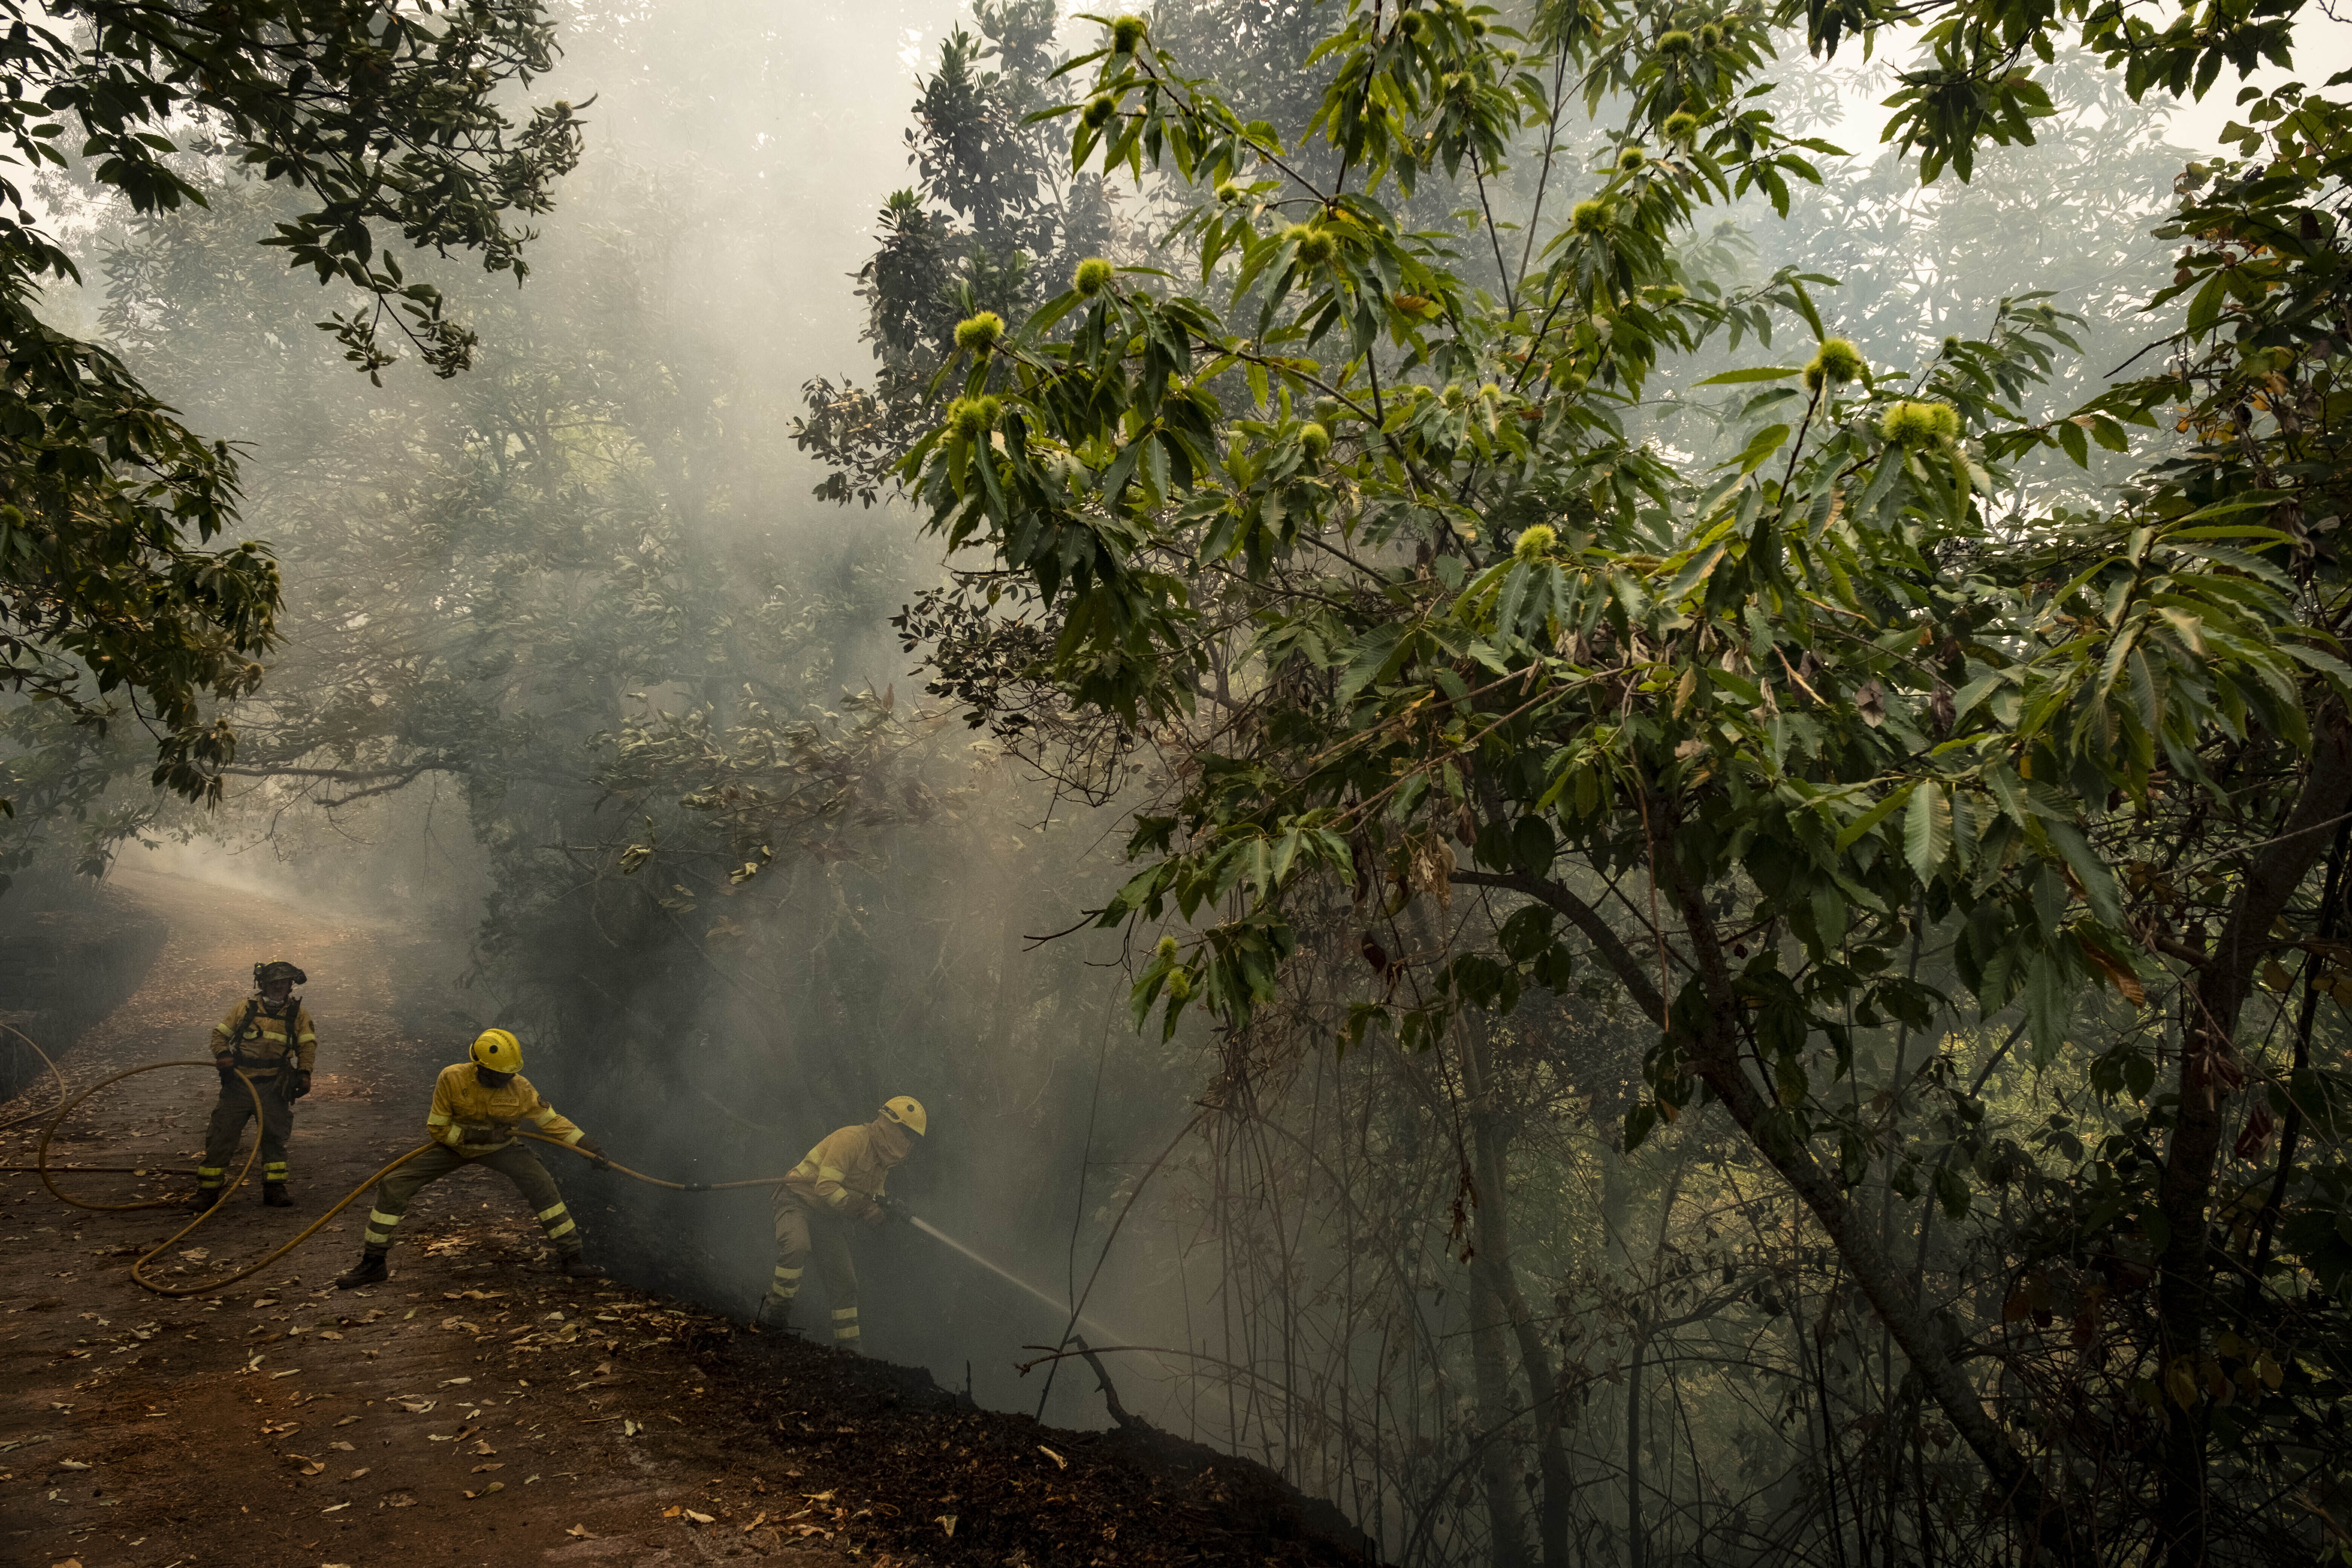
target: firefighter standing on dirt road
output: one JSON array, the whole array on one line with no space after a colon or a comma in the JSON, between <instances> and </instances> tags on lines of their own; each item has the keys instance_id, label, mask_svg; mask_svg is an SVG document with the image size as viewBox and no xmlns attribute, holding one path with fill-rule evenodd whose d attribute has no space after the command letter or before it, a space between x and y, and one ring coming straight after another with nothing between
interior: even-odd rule
<instances>
[{"instance_id":1,"label":"firefighter standing on dirt road","mask_svg":"<svg viewBox=\"0 0 2352 1568\"><path fill-rule=\"evenodd\" d=\"M610 1165L600 1146L545 1101L520 1072L522 1053L514 1034L492 1027L473 1042L470 1062L444 1067L437 1078L426 1126L435 1145L392 1172L378 1185L363 1235L363 1249L356 1266L334 1281L342 1289L381 1282L390 1278L385 1257L404 1210L423 1186L476 1163L508 1177L527 1199L555 1252L560 1271L574 1279L601 1279L603 1271L586 1261L581 1235L554 1183L527 1143L515 1140L514 1126L528 1120L547 1136L575 1146L594 1157L600 1169Z\"/></svg>"},{"instance_id":2,"label":"firefighter standing on dirt road","mask_svg":"<svg viewBox=\"0 0 2352 1568\"><path fill-rule=\"evenodd\" d=\"M791 1329L791 1312L812 1253L826 1291L836 1345L856 1352L860 1340L856 1269L844 1226L849 1220L877 1226L893 1217L909 1217L903 1203L885 1194L887 1172L906 1160L928 1128L924 1107L908 1096L888 1099L872 1122L838 1129L814 1147L774 1190L774 1235L779 1253L771 1285L761 1305L759 1320L763 1326Z\"/></svg>"},{"instance_id":3,"label":"firefighter standing on dirt road","mask_svg":"<svg viewBox=\"0 0 2352 1568\"><path fill-rule=\"evenodd\" d=\"M226 1168L236 1149L245 1124L254 1114L255 1098L237 1077L241 1070L258 1091L264 1204L272 1206L293 1206L288 1192L287 1143L292 1130L293 1102L310 1091L317 1047L315 1020L292 993L294 985L307 984L307 973L289 961L272 960L254 964L255 993L213 1027L210 1044L220 1079L220 1094L211 1115L192 1209L206 1211L220 1200Z\"/></svg>"}]
</instances>

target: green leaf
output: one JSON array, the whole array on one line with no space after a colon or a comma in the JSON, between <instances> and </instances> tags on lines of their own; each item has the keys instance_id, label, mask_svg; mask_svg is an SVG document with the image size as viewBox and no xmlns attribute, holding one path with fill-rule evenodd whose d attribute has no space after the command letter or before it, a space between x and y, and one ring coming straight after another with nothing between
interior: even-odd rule
<instances>
[{"instance_id":1,"label":"green leaf","mask_svg":"<svg viewBox=\"0 0 2352 1568\"><path fill-rule=\"evenodd\" d=\"M1738 460L1741 474L1751 473L1771 457L1791 434L1790 426L1785 424L1776 424L1758 432L1750 440Z\"/></svg>"},{"instance_id":2,"label":"green leaf","mask_svg":"<svg viewBox=\"0 0 2352 1568\"><path fill-rule=\"evenodd\" d=\"M1935 872L1951 854L1953 827L1950 802L1944 789L1933 780L1920 784L1913 792L1906 814L1905 835L1906 856L1914 872L1923 882L1931 880Z\"/></svg>"},{"instance_id":3,"label":"green leaf","mask_svg":"<svg viewBox=\"0 0 2352 1568\"><path fill-rule=\"evenodd\" d=\"M1914 785L1906 784L1891 792L1839 832L1835 843L1838 850L1844 851L1906 803Z\"/></svg>"},{"instance_id":4,"label":"green leaf","mask_svg":"<svg viewBox=\"0 0 2352 1568\"><path fill-rule=\"evenodd\" d=\"M1718 385L1748 384L1784 379L1800 375L1802 372L1800 368L1757 367L1720 373L1692 384L1694 388Z\"/></svg>"}]
</instances>

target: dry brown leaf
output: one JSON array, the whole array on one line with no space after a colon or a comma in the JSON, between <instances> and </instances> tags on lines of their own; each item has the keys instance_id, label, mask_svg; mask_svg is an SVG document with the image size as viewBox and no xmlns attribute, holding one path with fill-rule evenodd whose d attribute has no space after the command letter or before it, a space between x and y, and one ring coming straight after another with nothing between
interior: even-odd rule
<instances>
[{"instance_id":1,"label":"dry brown leaf","mask_svg":"<svg viewBox=\"0 0 2352 1568\"><path fill-rule=\"evenodd\" d=\"M347 1477L346 1480L355 1480L362 1478L370 1473L370 1468L360 1468L351 1472Z\"/></svg>"},{"instance_id":2,"label":"dry brown leaf","mask_svg":"<svg viewBox=\"0 0 2352 1568\"><path fill-rule=\"evenodd\" d=\"M504 1462L481 1464L472 1468L470 1474L480 1474L498 1470L504 1468Z\"/></svg>"},{"instance_id":3,"label":"dry brown leaf","mask_svg":"<svg viewBox=\"0 0 2352 1568\"><path fill-rule=\"evenodd\" d=\"M493 1494L503 1489L503 1483L493 1480L478 1491L467 1490L464 1494L467 1499L473 1500Z\"/></svg>"},{"instance_id":4,"label":"dry brown leaf","mask_svg":"<svg viewBox=\"0 0 2352 1568\"><path fill-rule=\"evenodd\" d=\"M756 1529L766 1521L769 1515L762 1510L752 1521L741 1527L741 1532L748 1533Z\"/></svg>"},{"instance_id":5,"label":"dry brown leaf","mask_svg":"<svg viewBox=\"0 0 2352 1568\"><path fill-rule=\"evenodd\" d=\"M331 1443L330 1447L337 1451L351 1452L356 1451L353 1444L339 1440Z\"/></svg>"},{"instance_id":6,"label":"dry brown leaf","mask_svg":"<svg viewBox=\"0 0 2352 1568\"><path fill-rule=\"evenodd\" d=\"M362 1418L359 1415L353 1415L343 1417L333 1424L339 1427L357 1423Z\"/></svg>"},{"instance_id":7,"label":"dry brown leaf","mask_svg":"<svg viewBox=\"0 0 2352 1568\"><path fill-rule=\"evenodd\" d=\"M957 1521L957 1516L952 1514L944 1514L935 1517L934 1522L940 1522L947 1538L952 1538Z\"/></svg>"},{"instance_id":8,"label":"dry brown leaf","mask_svg":"<svg viewBox=\"0 0 2352 1568\"><path fill-rule=\"evenodd\" d=\"M594 1539L591 1532L586 1530L583 1525L576 1523L572 1526L568 1528L564 1533L570 1536L584 1540Z\"/></svg>"},{"instance_id":9,"label":"dry brown leaf","mask_svg":"<svg viewBox=\"0 0 2352 1568\"><path fill-rule=\"evenodd\" d=\"M678 1517L682 1510L678 1506L673 1505L664 1510L661 1517L667 1519Z\"/></svg>"},{"instance_id":10,"label":"dry brown leaf","mask_svg":"<svg viewBox=\"0 0 2352 1568\"><path fill-rule=\"evenodd\" d=\"M687 1520L696 1524L709 1524L715 1522L713 1516L690 1510L685 1510L684 1516Z\"/></svg>"},{"instance_id":11,"label":"dry brown leaf","mask_svg":"<svg viewBox=\"0 0 2352 1568\"><path fill-rule=\"evenodd\" d=\"M1038 1445L1039 1451L1054 1460L1059 1468L1067 1469L1067 1460L1062 1456L1049 1447Z\"/></svg>"}]
</instances>

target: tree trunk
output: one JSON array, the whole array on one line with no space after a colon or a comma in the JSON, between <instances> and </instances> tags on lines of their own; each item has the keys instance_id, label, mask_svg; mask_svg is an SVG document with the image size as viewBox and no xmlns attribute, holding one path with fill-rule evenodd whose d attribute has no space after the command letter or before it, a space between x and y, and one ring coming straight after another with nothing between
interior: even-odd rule
<instances>
[{"instance_id":1,"label":"tree trunk","mask_svg":"<svg viewBox=\"0 0 2352 1568\"><path fill-rule=\"evenodd\" d=\"M1478 1458L1489 1522L1492 1568L1528 1568L1523 1518L1512 1472L1508 1430L1515 1425L1501 1329L1505 1312L1488 1282L1488 1272L1482 1267L1473 1267L1470 1295L1472 1359L1485 1448Z\"/></svg>"},{"instance_id":2,"label":"tree trunk","mask_svg":"<svg viewBox=\"0 0 2352 1568\"><path fill-rule=\"evenodd\" d=\"M1673 1031L1688 1044L1691 1069L1706 1084L1755 1147L1791 1187L1824 1229L1857 1286L1891 1332L1939 1410L1986 1468L2003 1504L2038 1540L2054 1568L2071 1568L2088 1560L2062 1510L2047 1498L2039 1479L1990 1414L1961 1365L1954 1338L1922 1304L1880 1241L1876 1215L1859 1209L1808 1148L1787 1135L1779 1109L1764 1096L1741 1058L1738 1020L1742 1009L1705 899L1684 879L1677 858L1662 843L1656 861L1668 882L1708 1002L1705 1017L1672 1019Z\"/></svg>"},{"instance_id":3,"label":"tree trunk","mask_svg":"<svg viewBox=\"0 0 2352 1568\"><path fill-rule=\"evenodd\" d=\"M1641 1502L1642 1473L1642 1377L1646 1340L1646 1324L1637 1323L1633 1334L1625 1394L1625 1501L1627 1530L1626 1568L1646 1568L1646 1533Z\"/></svg>"},{"instance_id":4,"label":"tree trunk","mask_svg":"<svg viewBox=\"0 0 2352 1568\"><path fill-rule=\"evenodd\" d=\"M2329 838L2327 831L2352 804L2352 736L2338 720L2320 731L2301 794L2277 834L2260 848L2219 940L2198 969L2183 1039L2178 1113L2159 1184L2158 1202L2168 1233L2161 1249L2158 1308L2167 1368L2200 1358L2217 1305L2211 1296L2208 1214L2229 1099L2243 1079L2233 1037L2258 965L2272 952L2272 930ZM2204 1568L2208 1542L2206 1449L2210 1413L2200 1394L2192 1404L2170 1410L2158 1462L2158 1536L2169 1568Z\"/></svg>"},{"instance_id":5,"label":"tree trunk","mask_svg":"<svg viewBox=\"0 0 2352 1568\"><path fill-rule=\"evenodd\" d=\"M1496 1109L1489 1047L1492 1040L1486 1018L1475 1015L1465 1021L1463 1058L1476 1193L1477 1266L1486 1272L1490 1290L1505 1310L1517 1342L1534 1419L1540 1493L1538 1528L1544 1568L1568 1568L1568 1516L1573 1488L1561 1439L1556 1375L1539 1329L1512 1271L1507 1195L1505 1189L1508 1126Z\"/></svg>"}]
</instances>

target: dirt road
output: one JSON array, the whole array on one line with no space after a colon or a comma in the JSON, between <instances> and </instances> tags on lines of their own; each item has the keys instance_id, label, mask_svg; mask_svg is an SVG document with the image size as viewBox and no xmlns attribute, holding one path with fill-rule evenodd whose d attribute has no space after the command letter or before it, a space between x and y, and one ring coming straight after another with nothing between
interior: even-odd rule
<instances>
[{"instance_id":1,"label":"dirt road","mask_svg":"<svg viewBox=\"0 0 2352 1568\"><path fill-rule=\"evenodd\" d=\"M774 1555L804 1563L1037 1565L1332 1564L1351 1560L1343 1522L1255 1468L1144 1431L1073 1434L967 1406L915 1373L739 1326L687 1305L540 1272L537 1226L504 1181L478 1171L434 1184L407 1213L388 1285L339 1293L331 1282L355 1253L365 1198L291 1255L236 1287L175 1300L140 1289L128 1265L188 1220L171 1209L95 1215L58 1205L29 1173L0 1178L0 1563L142 1568L434 1568L547 1562L651 1564ZM307 966L322 1041L313 1093L299 1105L289 1159L297 1209L266 1210L249 1187L152 1268L164 1279L200 1282L278 1246L421 1132L423 1087L450 1052L404 1029L399 1001L448 984L453 957L390 927L339 920L174 879L123 873L121 886L168 921L170 933L139 989L76 1046L64 1064L74 1086L163 1057L204 1057L209 1025L243 994L255 956L285 952ZM52 1164L141 1164L157 1176L80 1176L68 1189L105 1202L185 1194L215 1085L208 1068L130 1079L71 1117L52 1145ZM37 1122L0 1135L0 1164L29 1164ZM0 1120L47 1103L54 1090L38 1085L0 1111Z\"/></svg>"},{"instance_id":2,"label":"dirt road","mask_svg":"<svg viewBox=\"0 0 2352 1568\"><path fill-rule=\"evenodd\" d=\"M224 1292L175 1301L140 1289L127 1275L131 1258L187 1222L176 1210L94 1215L58 1205L29 1174L0 1174L0 1561L26 1564L394 1563L693 1560L774 1548L680 1527L687 1508L708 1513L763 1484L729 1458L730 1442L691 1415L705 1388L687 1343L725 1327L624 1290L578 1286L536 1270L538 1230L506 1183L477 1173L436 1184L412 1208L388 1286L337 1293L331 1281L354 1253L364 1199L286 1259ZM121 884L170 921L170 934L140 989L74 1048L66 1064L77 1088L119 1068L169 1057L204 1057L210 1023L241 996L256 953L299 953L323 1037L313 1093L299 1105L289 1156L296 1210L266 1210L250 1185L152 1272L194 1281L275 1247L421 1133L419 1090L441 1056L401 1029L394 987L435 984L434 953L399 933L173 879L129 873ZM71 1119L52 1145L52 1163L152 1164L163 1177L88 1176L63 1185L103 1202L184 1194L215 1086L208 1071L191 1069L131 1079ZM0 1136L0 1163L28 1163L37 1123ZM46 1085L23 1095L8 1112L47 1102Z\"/></svg>"}]
</instances>

